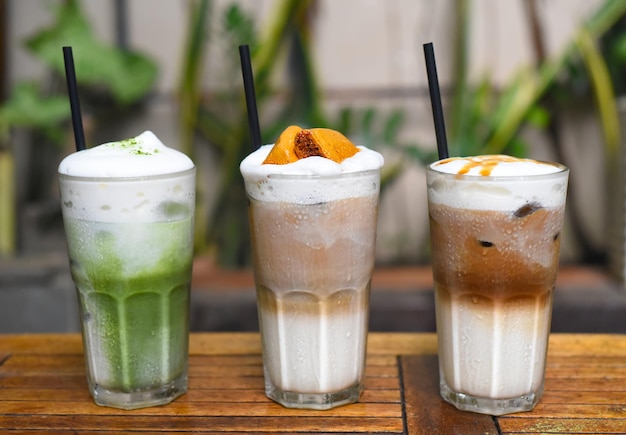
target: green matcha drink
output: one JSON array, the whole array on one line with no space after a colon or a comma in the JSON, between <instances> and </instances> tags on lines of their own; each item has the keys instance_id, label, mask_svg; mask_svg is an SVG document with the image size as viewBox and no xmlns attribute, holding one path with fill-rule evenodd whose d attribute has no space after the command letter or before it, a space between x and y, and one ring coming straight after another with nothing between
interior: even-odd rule
<instances>
[{"instance_id":1,"label":"green matcha drink","mask_svg":"<svg viewBox=\"0 0 626 435\"><path fill-rule=\"evenodd\" d=\"M166 404L187 391L189 300L192 258L195 169L192 162L184 155L163 145L152 133L146 132L134 139L106 144L73 154L64 159L59 168L59 177L64 221L72 276L78 290L89 388L96 404L128 409Z\"/></svg>"}]
</instances>

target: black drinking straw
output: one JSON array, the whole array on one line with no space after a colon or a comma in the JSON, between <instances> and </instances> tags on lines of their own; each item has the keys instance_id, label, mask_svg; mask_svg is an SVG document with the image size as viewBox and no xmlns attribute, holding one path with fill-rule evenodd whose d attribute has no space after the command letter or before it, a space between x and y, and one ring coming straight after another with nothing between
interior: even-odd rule
<instances>
[{"instance_id":1,"label":"black drinking straw","mask_svg":"<svg viewBox=\"0 0 626 435\"><path fill-rule=\"evenodd\" d=\"M428 79L430 96L436 135L439 158L441 160L449 157L443 112L440 91L437 74L434 51L432 43L423 44Z\"/></svg>"},{"instance_id":2,"label":"black drinking straw","mask_svg":"<svg viewBox=\"0 0 626 435\"><path fill-rule=\"evenodd\" d=\"M85 140L78 95L77 83L72 51L72 48L68 46L64 46L63 51L67 84L70 104L73 128L75 139L76 150L81 151L85 149Z\"/></svg>"},{"instance_id":3,"label":"black drinking straw","mask_svg":"<svg viewBox=\"0 0 626 435\"><path fill-rule=\"evenodd\" d=\"M248 45L240 45L239 48L244 86L245 95L247 107L248 119L250 135L253 150L257 150L261 145L261 137L254 85L254 81Z\"/></svg>"}]
</instances>

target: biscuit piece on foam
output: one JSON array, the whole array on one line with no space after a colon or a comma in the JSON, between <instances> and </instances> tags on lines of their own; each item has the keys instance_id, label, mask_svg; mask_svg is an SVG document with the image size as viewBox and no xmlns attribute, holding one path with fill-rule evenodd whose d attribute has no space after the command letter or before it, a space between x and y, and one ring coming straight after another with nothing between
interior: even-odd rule
<instances>
[{"instance_id":1,"label":"biscuit piece on foam","mask_svg":"<svg viewBox=\"0 0 626 435\"><path fill-rule=\"evenodd\" d=\"M360 150L347 138L339 132L331 129L323 128L316 128L308 130L302 130L295 135L295 154L300 159L313 156L319 156L324 157L339 163L345 159L354 155Z\"/></svg>"},{"instance_id":2,"label":"biscuit piece on foam","mask_svg":"<svg viewBox=\"0 0 626 435\"><path fill-rule=\"evenodd\" d=\"M293 125L286 128L279 137L266 158L263 162L263 164L286 164L294 162L298 160L298 157L295 153L294 144L296 135L303 129Z\"/></svg>"}]
</instances>

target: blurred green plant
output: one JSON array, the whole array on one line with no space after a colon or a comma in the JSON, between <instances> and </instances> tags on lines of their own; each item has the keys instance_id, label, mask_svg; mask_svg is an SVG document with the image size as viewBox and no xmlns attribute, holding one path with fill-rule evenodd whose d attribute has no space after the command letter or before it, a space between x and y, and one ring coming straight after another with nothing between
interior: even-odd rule
<instances>
[{"instance_id":1,"label":"blurred green plant","mask_svg":"<svg viewBox=\"0 0 626 435\"><path fill-rule=\"evenodd\" d=\"M254 73L256 96L263 143L272 143L282 130L292 123L305 127L328 127L340 130L350 137L359 131L359 143L373 147L386 144L397 144L397 134L404 119L398 111L384 118L374 108L362 111L345 108L336 121L329 119L323 109L323 101L312 57L311 40L311 28L314 17L315 0L278 0L275 5L266 28L259 32L253 20L240 6L233 4L213 14L213 3L208 0L200 0L193 3L189 14L189 32L185 50L186 54L179 85L180 121L183 147L190 155L194 154L194 144L198 135L217 156L219 163L219 184L216 189L217 198L211 207L208 202L203 173L206 169L201 161L196 161L198 168L197 207L195 237L196 252L202 254L210 252L222 267L240 267L251 263L246 198L243 180L239 172L239 163L251 150L246 107L243 92L238 46L244 44L249 45ZM207 94L202 79L202 67L219 66L227 80L226 88ZM382 177L385 186L399 174L399 166L389 165ZM205 59L208 41L222 48L220 55ZM277 74L285 74L288 83L280 89L274 84ZM209 14L220 18L213 28L209 27Z\"/></svg>"},{"instance_id":2,"label":"blurred green plant","mask_svg":"<svg viewBox=\"0 0 626 435\"><path fill-rule=\"evenodd\" d=\"M0 202L0 255L8 256L14 254L16 249L16 236L15 159L11 136L12 129L20 128L30 130L42 135L49 144L61 145L67 136L68 121L70 117L70 109L64 84L64 63L62 53L62 46L72 46L83 112L93 117L105 116L111 113L122 114L131 107L143 101L154 86L157 74L156 63L144 55L105 44L97 40L77 0L66 0L60 4L56 12L56 18L50 27L42 30L25 41L24 47L48 68L49 80L43 83L29 82L20 82L11 91L8 99L0 107Z\"/></svg>"},{"instance_id":3,"label":"blurred green plant","mask_svg":"<svg viewBox=\"0 0 626 435\"><path fill-rule=\"evenodd\" d=\"M468 72L468 60L471 56L467 43L469 39L469 0L459 0L457 10L456 24L457 34L453 45L454 55L453 87L447 115L447 131L450 156L461 156L502 153L523 157L528 155L530 147L523 135L523 128L528 126L547 132L555 159L567 163L559 130L560 115L568 107L589 105L591 97L595 102L595 108L602 127L608 163L616 162L620 133L616 99L609 70L623 71L626 64L626 27L623 22L626 11L626 2L622 0L606 0L577 31L565 49L556 56L547 58L542 28L537 15L535 0L525 1L529 30L535 50L535 64L524 67L502 88L494 86L488 74L476 83L470 80ZM573 211L570 216L572 231L581 247L582 261L602 261L602 255L589 240L579 215ZM408 147L405 152L421 162L427 162L423 153ZM568 201L570 210L577 210L575 195L569 195ZM622 89L626 88L626 79L614 73L613 79L621 82ZM570 178L570 188L574 189L575 179ZM606 38L604 51L599 42ZM621 21L622 29L616 28Z\"/></svg>"},{"instance_id":4,"label":"blurred green plant","mask_svg":"<svg viewBox=\"0 0 626 435\"><path fill-rule=\"evenodd\" d=\"M491 84L491 76L483 77L477 84L470 81L468 71L468 60L470 56L466 43L469 31L468 0L460 0L457 20L458 38L454 46L455 54L454 87L450 108L448 127L448 138L451 155L472 155L488 153L505 153L521 156L528 154L528 145L519 133L522 127L529 124L541 129L547 129L556 108L552 105L557 101L564 106L573 101L564 99L565 95L576 96L580 93L571 91L581 85L575 81L584 76L596 98L597 109L602 119L607 145L611 150L615 145L618 135L617 130L615 104L606 62L598 47L598 40L626 14L626 2L619 0L607 0L577 32L571 42L561 54L553 58L538 56L536 65L529 65L518 72L511 82L500 89ZM536 26L530 26L533 39L541 39Z\"/></svg>"}]
</instances>

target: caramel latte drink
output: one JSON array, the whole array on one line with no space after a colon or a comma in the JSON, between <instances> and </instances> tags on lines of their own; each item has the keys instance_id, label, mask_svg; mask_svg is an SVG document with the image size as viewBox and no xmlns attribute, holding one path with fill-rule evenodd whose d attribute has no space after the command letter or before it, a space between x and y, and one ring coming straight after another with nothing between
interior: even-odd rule
<instances>
[{"instance_id":1,"label":"caramel latte drink","mask_svg":"<svg viewBox=\"0 0 626 435\"><path fill-rule=\"evenodd\" d=\"M558 265L560 241L569 170L562 165L496 155L441 160L427 168L428 194L439 350L440 390L443 398L460 409L495 415L531 410L542 395L554 287Z\"/></svg>"},{"instance_id":2,"label":"caramel latte drink","mask_svg":"<svg viewBox=\"0 0 626 435\"><path fill-rule=\"evenodd\" d=\"M370 285L374 262L381 156L375 152L359 146L353 155L338 162L320 155L306 156L289 163L267 163L272 146L268 144L243 160L241 168L250 202L249 211L260 329L262 340L266 395L287 407L325 409L357 401L363 388Z\"/></svg>"}]
</instances>

